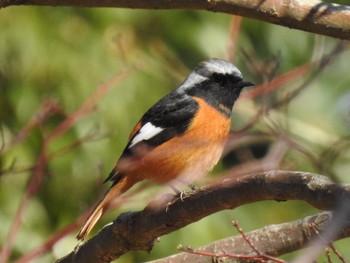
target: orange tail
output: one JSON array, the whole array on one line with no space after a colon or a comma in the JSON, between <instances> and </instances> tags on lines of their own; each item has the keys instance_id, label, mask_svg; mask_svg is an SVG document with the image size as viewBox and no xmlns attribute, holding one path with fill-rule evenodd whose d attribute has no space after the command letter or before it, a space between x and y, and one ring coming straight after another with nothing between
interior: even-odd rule
<instances>
[{"instance_id":1,"label":"orange tail","mask_svg":"<svg viewBox=\"0 0 350 263\"><path fill-rule=\"evenodd\" d=\"M123 178L119 180L116 184L112 185L111 187L104 196L89 216L80 230L77 236L77 240L82 240L87 236L94 226L105 212L111 200L112 200L119 196L129 189L133 184L128 179L127 181L127 177L123 177Z\"/></svg>"}]
</instances>

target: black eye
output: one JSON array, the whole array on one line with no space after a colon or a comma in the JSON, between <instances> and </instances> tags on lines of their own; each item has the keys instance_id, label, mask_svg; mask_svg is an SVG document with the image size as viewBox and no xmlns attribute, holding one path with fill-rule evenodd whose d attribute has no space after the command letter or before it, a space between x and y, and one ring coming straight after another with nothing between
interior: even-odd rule
<instances>
[{"instance_id":1,"label":"black eye","mask_svg":"<svg viewBox=\"0 0 350 263\"><path fill-rule=\"evenodd\" d=\"M221 74L216 73L212 74L212 77L213 81L222 85L224 85L227 81L227 76L226 76L222 74Z\"/></svg>"}]
</instances>

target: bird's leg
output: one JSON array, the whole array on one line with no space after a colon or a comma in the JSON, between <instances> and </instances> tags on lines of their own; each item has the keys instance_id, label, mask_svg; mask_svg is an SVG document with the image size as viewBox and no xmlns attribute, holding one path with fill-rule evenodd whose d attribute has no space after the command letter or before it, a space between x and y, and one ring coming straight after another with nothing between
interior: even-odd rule
<instances>
[{"instance_id":1,"label":"bird's leg","mask_svg":"<svg viewBox=\"0 0 350 263\"><path fill-rule=\"evenodd\" d=\"M181 195L181 191L176 188L173 184L169 184L169 187L174 191L176 196Z\"/></svg>"},{"instance_id":2,"label":"bird's leg","mask_svg":"<svg viewBox=\"0 0 350 263\"><path fill-rule=\"evenodd\" d=\"M192 191L198 190L198 187L197 187L193 184L186 181L182 179L179 179L179 183L180 182L185 185L189 188L190 188L190 191L181 191L180 196L181 201L183 202L186 197L192 193L190 192L194 192Z\"/></svg>"},{"instance_id":3,"label":"bird's leg","mask_svg":"<svg viewBox=\"0 0 350 263\"><path fill-rule=\"evenodd\" d=\"M173 199L167 203L166 208L165 210L168 211L170 206L174 204L177 200L178 201L180 195L181 197L182 192L176 188L173 184L169 184L169 186L175 193L175 195Z\"/></svg>"},{"instance_id":4,"label":"bird's leg","mask_svg":"<svg viewBox=\"0 0 350 263\"><path fill-rule=\"evenodd\" d=\"M188 191L181 191L176 188L173 184L169 184L169 185L175 193L177 195L178 195L182 202L183 202L187 195L188 195L193 191L197 190L198 189L195 185L188 182L182 179L177 179L181 184L185 185L192 190Z\"/></svg>"},{"instance_id":5,"label":"bird's leg","mask_svg":"<svg viewBox=\"0 0 350 263\"><path fill-rule=\"evenodd\" d=\"M175 197L173 200L169 201L166 207L166 211L168 210L170 206L177 202L180 199L183 203L184 201L184 199L190 195L193 191L198 190L198 187L181 179L178 179L178 180L181 184L185 185L191 189L188 191L181 191L176 188L174 184L169 184L169 186L175 193Z\"/></svg>"}]
</instances>

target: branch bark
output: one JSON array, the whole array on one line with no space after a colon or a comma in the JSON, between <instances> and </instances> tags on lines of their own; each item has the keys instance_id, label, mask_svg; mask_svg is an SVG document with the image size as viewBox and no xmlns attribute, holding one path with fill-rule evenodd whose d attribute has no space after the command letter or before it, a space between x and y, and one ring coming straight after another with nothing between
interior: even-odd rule
<instances>
[{"instance_id":1,"label":"branch bark","mask_svg":"<svg viewBox=\"0 0 350 263\"><path fill-rule=\"evenodd\" d=\"M181 9L204 10L224 13L242 16L305 31L333 37L337 38L350 40L350 7L342 5L314 0L303 1L297 0L283 0L279 1L271 0L248 0L244 1L238 0L172 0L170 1L156 0L57 0L0 0L0 8L13 5L63 6L90 7L112 7L127 8L150 9Z\"/></svg>"},{"instance_id":2,"label":"branch bark","mask_svg":"<svg viewBox=\"0 0 350 263\"><path fill-rule=\"evenodd\" d=\"M311 240L320 238L315 231L324 232L333 222L333 213L329 212L325 212L310 216L291 222L275 225L270 225L265 227L245 234L246 237L253 242L254 247L258 250L260 254L264 254L272 256L279 256L305 247ZM254 255L256 255L256 251L251 247L240 234L235 236L223 239L197 249L194 251L216 254ZM148 262L151 263L184 262L199 263L210 263L215 262L214 257L206 256L184 252L161 259ZM340 233L338 233L337 239L339 239L350 236L350 217L346 222L345 226ZM247 262L243 257L241 261L236 258L232 258L232 261L228 260L224 262ZM312 261L303 261L307 263Z\"/></svg>"},{"instance_id":3,"label":"branch bark","mask_svg":"<svg viewBox=\"0 0 350 263\"><path fill-rule=\"evenodd\" d=\"M173 195L168 195L160 200L156 200L151 203L142 211L121 214L114 222L106 226L95 236L79 246L67 256L57 261L56 263L78 262L92 263L109 262L119 257L130 250L141 250L150 251L156 238L174 231L218 211L226 209L232 209L245 204L263 200L303 200L317 208L325 210L333 210L342 198L350 199L350 184L340 184L332 183L325 176L302 172L276 170L247 176L227 178L210 186L202 188L188 195L184 200L172 200ZM170 206L169 201L173 202Z\"/></svg>"}]
</instances>

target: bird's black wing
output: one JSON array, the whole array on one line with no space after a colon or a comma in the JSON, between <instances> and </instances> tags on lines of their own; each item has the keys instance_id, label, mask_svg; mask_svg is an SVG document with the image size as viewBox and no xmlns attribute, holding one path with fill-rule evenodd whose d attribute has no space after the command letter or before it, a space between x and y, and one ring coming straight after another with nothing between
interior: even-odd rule
<instances>
[{"instance_id":1,"label":"bird's black wing","mask_svg":"<svg viewBox=\"0 0 350 263\"><path fill-rule=\"evenodd\" d=\"M135 127L129 139L129 141L120 158L120 159L131 158L138 154L138 147L155 147L164 143L174 137L180 135L186 131L197 111L199 107L198 103L190 96L178 91L171 92L160 100L145 113L139 122ZM117 170L116 166L111 172L109 176L105 181L118 181Z\"/></svg>"}]
</instances>

